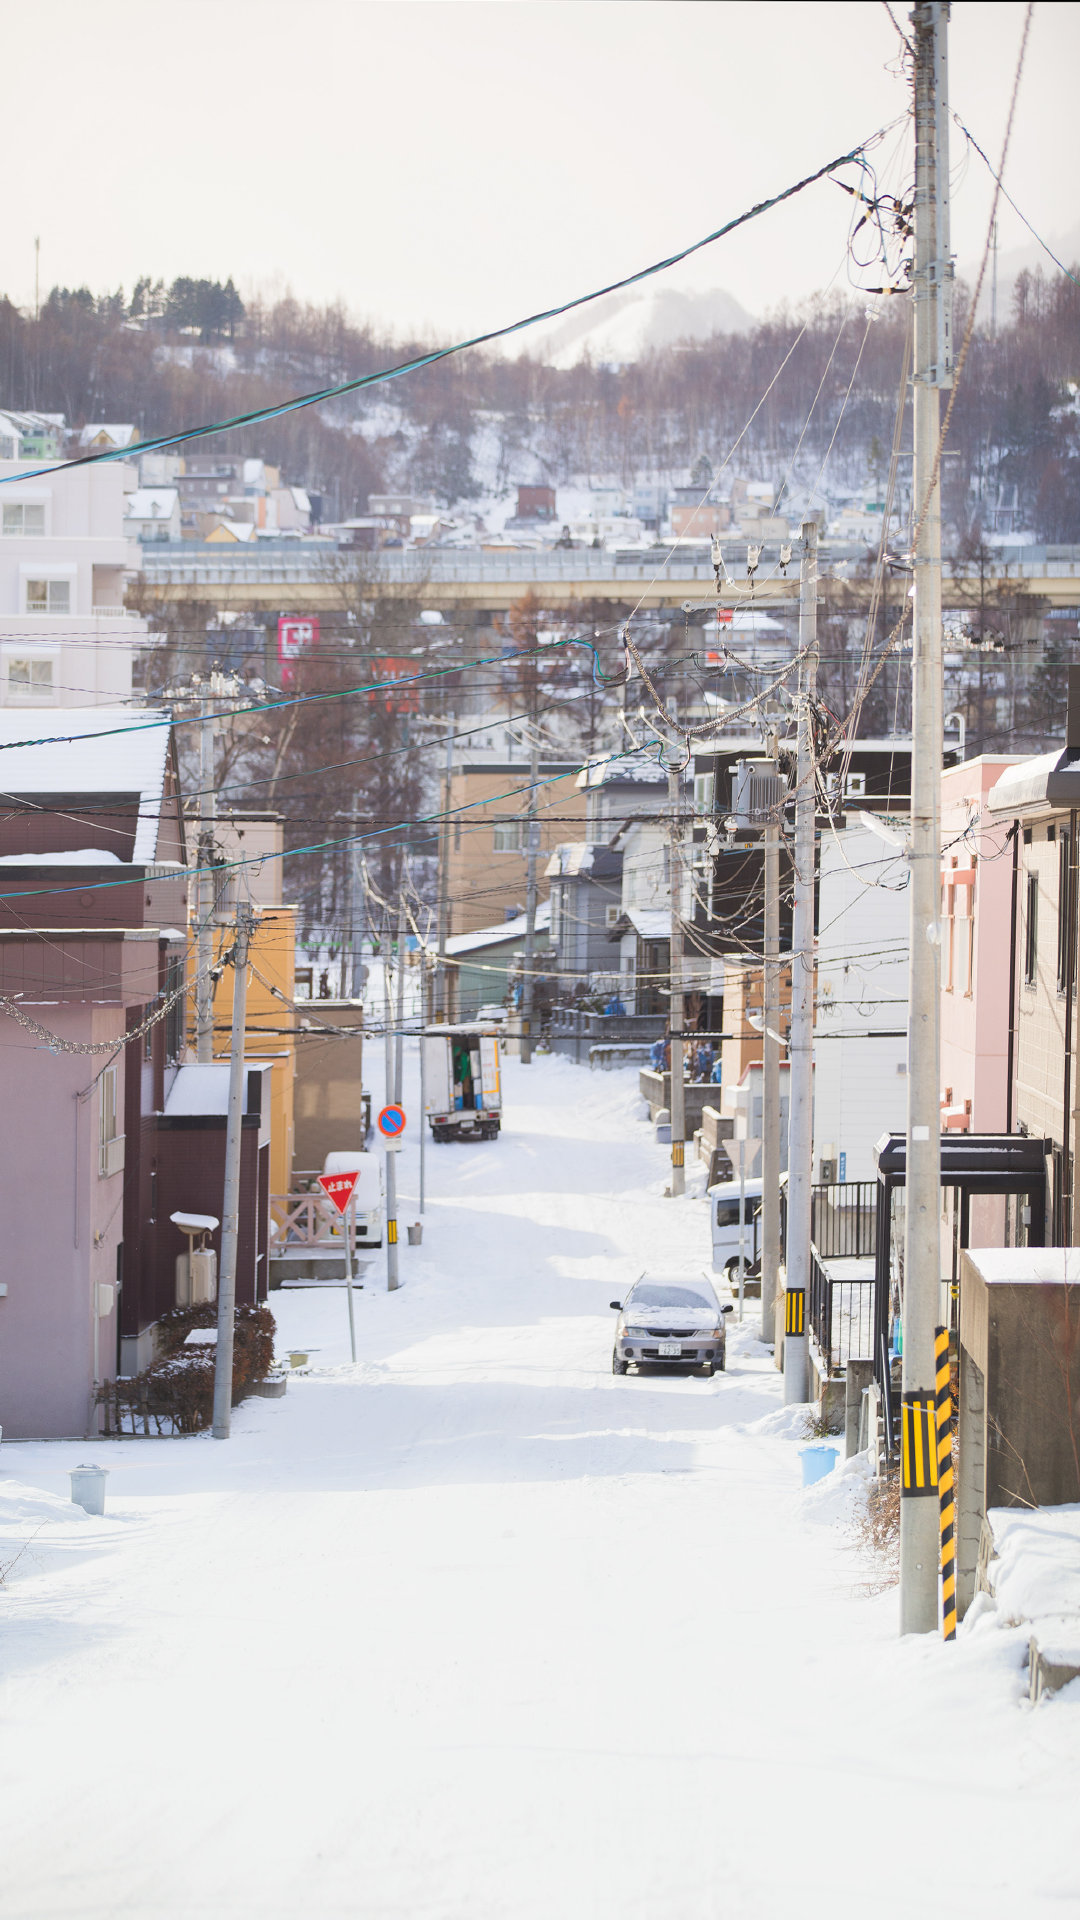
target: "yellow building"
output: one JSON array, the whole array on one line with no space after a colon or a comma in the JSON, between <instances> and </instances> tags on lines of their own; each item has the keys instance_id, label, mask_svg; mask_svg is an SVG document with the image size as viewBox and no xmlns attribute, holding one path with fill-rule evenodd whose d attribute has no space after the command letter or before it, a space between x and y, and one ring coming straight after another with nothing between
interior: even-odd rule
<instances>
[{"instance_id":1,"label":"yellow building","mask_svg":"<svg viewBox=\"0 0 1080 1920\"><path fill-rule=\"evenodd\" d=\"M250 1060L272 1062L270 1176L272 1194L287 1194L290 1190L294 1136L294 1096L296 1072L296 1018L291 1003L295 997L295 947L297 907L293 906L260 907L250 949L245 1028L245 1057ZM234 971L228 966L215 986L213 1051L216 1058L226 1057L230 1050ZM215 950L219 955L232 941L231 927L215 931Z\"/></svg>"}]
</instances>

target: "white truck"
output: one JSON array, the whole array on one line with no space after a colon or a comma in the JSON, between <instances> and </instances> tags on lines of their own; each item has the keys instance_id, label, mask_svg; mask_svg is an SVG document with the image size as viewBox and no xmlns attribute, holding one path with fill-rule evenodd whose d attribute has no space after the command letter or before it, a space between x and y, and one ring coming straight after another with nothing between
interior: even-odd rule
<instances>
[{"instance_id":1,"label":"white truck","mask_svg":"<svg viewBox=\"0 0 1080 1920\"><path fill-rule=\"evenodd\" d=\"M460 1024L428 1027L423 1034L423 1111L435 1142L496 1138L500 1130L502 1106L500 1046L498 1031L493 1025Z\"/></svg>"}]
</instances>

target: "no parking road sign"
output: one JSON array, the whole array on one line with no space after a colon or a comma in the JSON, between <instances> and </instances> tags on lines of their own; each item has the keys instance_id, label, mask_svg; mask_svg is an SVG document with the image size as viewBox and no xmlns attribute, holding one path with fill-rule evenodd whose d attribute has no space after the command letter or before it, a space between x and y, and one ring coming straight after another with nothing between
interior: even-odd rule
<instances>
[{"instance_id":1,"label":"no parking road sign","mask_svg":"<svg viewBox=\"0 0 1080 1920\"><path fill-rule=\"evenodd\" d=\"M384 1108L378 1116L377 1127L385 1145L390 1149L402 1146L406 1123L406 1114L401 1106L393 1104Z\"/></svg>"}]
</instances>

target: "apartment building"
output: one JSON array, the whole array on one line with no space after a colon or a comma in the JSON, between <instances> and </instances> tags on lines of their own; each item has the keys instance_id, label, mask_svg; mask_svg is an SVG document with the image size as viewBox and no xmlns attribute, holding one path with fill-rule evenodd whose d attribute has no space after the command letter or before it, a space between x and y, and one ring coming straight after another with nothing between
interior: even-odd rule
<instances>
[{"instance_id":1,"label":"apartment building","mask_svg":"<svg viewBox=\"0 0 1080 1920\"><path fill-rule=\"evenodd\" d=\"M132 478L121 462L34 471L33 461L0 460L0 706L72 707L123 702L131 697L133 653L148 641L147 623L124 607L125 586L140 564L138 546L125 533L125 490Z\"/></svg>"}]
</instances>

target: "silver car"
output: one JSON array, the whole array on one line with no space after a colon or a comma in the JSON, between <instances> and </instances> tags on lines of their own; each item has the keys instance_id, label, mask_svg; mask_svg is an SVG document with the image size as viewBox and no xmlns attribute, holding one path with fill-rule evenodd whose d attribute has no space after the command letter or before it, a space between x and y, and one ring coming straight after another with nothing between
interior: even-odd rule
<instances>
[{"instance_id":1,"label":"silver car","mask_svg":"<svg viewBox=\"0 0 1080 1920\"><path fill-rule=\"evenodd\" d=\"M611 1308L619 1313L612 1359L612 1372L625 1376L630 1365L700 1368L707 1378L726 1367L726 1326L724 1316L732 1311L732 1303L721 1304L708 1278L645 1274L636 1282L623 1302L611 1301Z\"/></svg>"}]
</instances>

